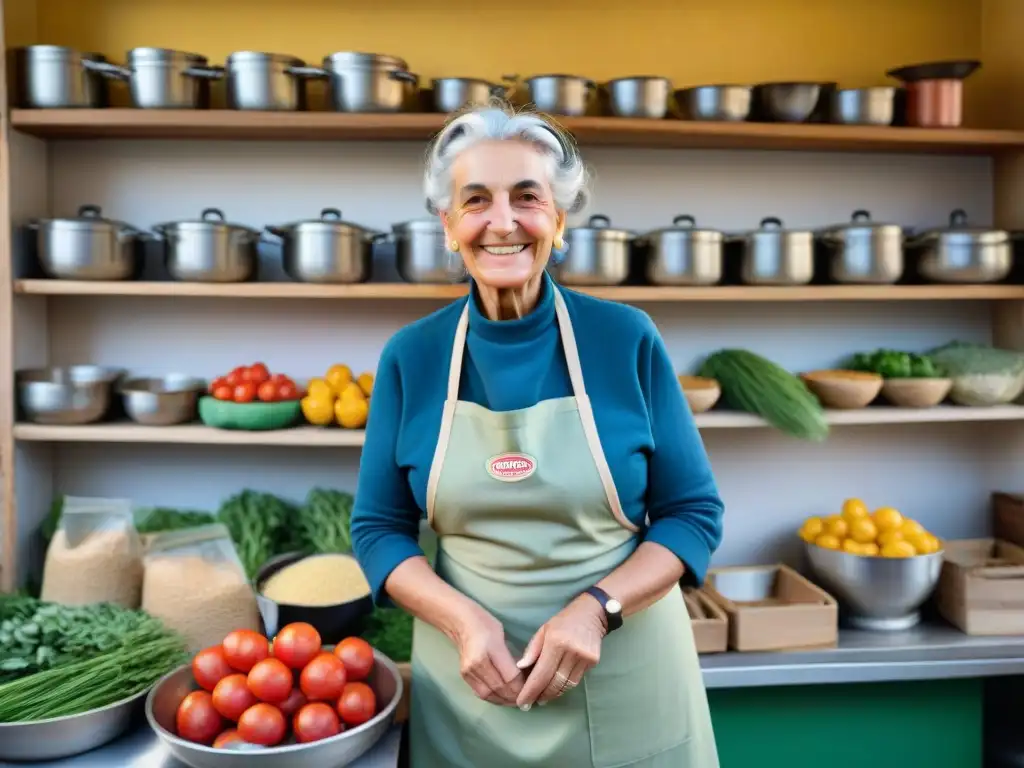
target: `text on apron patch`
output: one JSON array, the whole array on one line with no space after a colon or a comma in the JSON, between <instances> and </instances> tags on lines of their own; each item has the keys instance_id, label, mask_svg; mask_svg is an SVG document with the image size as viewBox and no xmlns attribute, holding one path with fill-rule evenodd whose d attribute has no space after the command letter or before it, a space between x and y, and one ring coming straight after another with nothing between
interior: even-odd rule
<instances>
[{"instance_id":1,"label":"text on apron patch","mask_svg":"<svg viewBox=\"0 0 1024 768\"><path fill-rule=\"evenodd\" d=\"M504 453L487 459L486 470L493 478L505 482L516 482L527 478L535 472L537 464L533 457L523 453Z\"/></svg>"}]
</instances>

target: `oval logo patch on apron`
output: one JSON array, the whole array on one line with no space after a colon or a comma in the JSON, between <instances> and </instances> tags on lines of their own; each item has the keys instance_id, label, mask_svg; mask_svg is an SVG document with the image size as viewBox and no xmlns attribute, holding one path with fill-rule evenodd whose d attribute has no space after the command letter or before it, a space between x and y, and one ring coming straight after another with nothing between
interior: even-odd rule
<instances>
[{"instance_id":1,"label":"oval logo patch on apron","mask_svg":"<svg viewBox=\"0 0 1024 768\"><path fill-rule=\"evenodd\" d=\"M533 457L524 453L515 452L500 454L490 458L486 465L487 472L495 479L505 482L514 482L524 480L535 472L537 464Z\"/></svg>"}]
</instances>

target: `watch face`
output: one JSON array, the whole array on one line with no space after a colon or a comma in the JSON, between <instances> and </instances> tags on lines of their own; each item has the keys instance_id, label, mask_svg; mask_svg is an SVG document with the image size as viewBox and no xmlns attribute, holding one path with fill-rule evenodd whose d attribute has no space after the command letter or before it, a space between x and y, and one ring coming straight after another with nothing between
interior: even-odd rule
<instances>
[{"instance_id":1,"label":"watch face","mask_svg":"<svg viewBox=\"0 0 1024 768\"><path fill-rule=\"evenodd\" d=\"M620 602L612 598L607 601L605 607L606 611L610 613L615 614L621 613L622 608Z\"/></svg>"}]
</instances>

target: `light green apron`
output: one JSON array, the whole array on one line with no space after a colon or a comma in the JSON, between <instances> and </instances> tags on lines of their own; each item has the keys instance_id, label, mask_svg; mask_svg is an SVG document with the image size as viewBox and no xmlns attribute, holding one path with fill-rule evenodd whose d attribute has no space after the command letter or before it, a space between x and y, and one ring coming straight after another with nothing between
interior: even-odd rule
<instances>
[{"instance_id":1,"label":"light green apron","mask_svg":"<svg viewBox=\"0 0 1024 768\"><path fill-rule=\"evenodd\" d=\"M445 407L427 489L428 521L439 538L436 570L444 580L485 607L502 622L516 661L536 630L575 597L625 561L637 548L637 528L624 516L600 441L584 382L571 322L562 295L555 289L556 313L574 394L511 412L495 412L458 398L469 307L464 310L455 336ZM600 662L586 674L581 685L544 706L525 711L481 701L461 678L457 649L438 629L417 620L414 631L411 730L411 768L614 768L621 765L648 768L717 768L718 760L707 702L688 614L678 586L653 606L626 618L623 627L603 639Z\"/></svg>"}]
</instances>

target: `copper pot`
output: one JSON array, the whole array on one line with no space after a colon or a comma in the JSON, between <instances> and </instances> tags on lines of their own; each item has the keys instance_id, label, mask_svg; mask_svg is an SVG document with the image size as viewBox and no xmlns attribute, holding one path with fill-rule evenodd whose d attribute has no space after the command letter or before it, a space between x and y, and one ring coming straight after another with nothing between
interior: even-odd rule
<instances>
[{"instance_id":1,"label":"copper pot","mask_svg":"<svg viewBox=\"0 0 1024 768\"><path fill-rule=\"evenodd\" d=\"M926 79L906 83L907 100L906 117L908 126L932 128L942 127L955 128L962 124L963 116L963 79L943 78L941 79Z\"/></svg>"}]
</instances>

